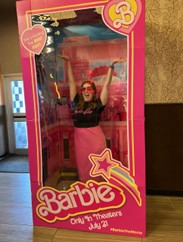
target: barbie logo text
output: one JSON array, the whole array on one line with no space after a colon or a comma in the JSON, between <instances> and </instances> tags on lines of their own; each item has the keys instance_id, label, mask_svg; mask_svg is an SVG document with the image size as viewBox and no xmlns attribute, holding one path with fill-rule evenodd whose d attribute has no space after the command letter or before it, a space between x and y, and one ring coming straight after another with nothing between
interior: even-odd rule
<instances>
[{"instance_id":1,"label":"barbie logo text","mask_svg":"<svg viewBox=\"0 0 183 242\"><path fill-rule=\"evenodd\" d=\"M106 5L104 6L102 14L103 19L107 26L111 28L113 30L120 33L130 33L136 24L140 16L142 9L142 5L141 0L110 0L112 1L108 1Z\"/></svg>"},{"instance_id":2,"label":"barbie logo text","mask_svg":"<svg viewBox=\"0 0 183 242\"><path fill-rule=\"evenodd\" d=\"M129 2L119 2L116 6L116 8L115 9L117 14L120 14L120 18L116 18L113 23L113 24L115 28L119 28L123 25L128 25L132 24L135 18L134 14L131 10L131 6ZM125 7L125 11L124 9Z\"/></svg>"},{"instance_id":3,"label":"barbie logo text","mask_svg":"<svg viewBox=\"0 0 183 242\"><path fill-rule=\"evenodd\" d=\"M122 206L125 202L125 197L122 190L116 187L111 184L104 183L98 183L94 181L89 181L85 184L78 182L74 183L68 191L59 191L54 189L50 187L43 187L38 190L37 197L40 203L37 207L36 211L38 216L43 220L47 222L52 223L58 220L65 220L71 216L75 216L81 214L85 214L89 212L94 212L102 210L106 210L112 208L118 208Z\"/></svg>"}]
</instances>

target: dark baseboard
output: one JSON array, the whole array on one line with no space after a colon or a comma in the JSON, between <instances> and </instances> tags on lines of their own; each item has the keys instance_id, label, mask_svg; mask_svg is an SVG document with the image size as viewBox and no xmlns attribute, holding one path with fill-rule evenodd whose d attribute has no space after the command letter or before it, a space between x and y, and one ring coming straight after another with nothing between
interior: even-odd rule
<instances>
[{"instance_id":1,"label":"dark baseboard","mask_svg":"<svg viewBox=\"0 0 183 242\"><path fill-rule=\"evenodd\" d=\"M0 156L0 160L6 157L9 153L5 153L1 155Z\"/></svg>"},{"instance_id":2,"label":"dark baseboard","mask_svg":"<svg viewBox=\"0 0 183 242\"><path fill-rule=\"evenodd\" d=\"M173 191L159 190L155 190L147 189L146 191L146 195L150 195L165 196L170 196L183 197L183 191Z\"/></svg>"},{"instance_id":3,"label":"dark baseboard","mask_svg":"<svg viewBox=\"0 0 183 242\"><path fill-rule=\"evenodd\" d=\"M146 185L148 193L175 195L182 194L183 192L183 180L182 176L183 168L183 104L145 104L145 128L146 170Z\"/></svg>"}]
</instances>

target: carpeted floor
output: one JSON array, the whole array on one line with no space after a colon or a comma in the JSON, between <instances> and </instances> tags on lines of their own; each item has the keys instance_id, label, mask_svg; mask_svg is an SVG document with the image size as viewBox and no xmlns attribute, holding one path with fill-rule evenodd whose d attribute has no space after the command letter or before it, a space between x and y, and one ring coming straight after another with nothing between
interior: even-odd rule
<instances>
[{"instance_id":1,"label":"carpeted floor","mask_svg":"<svg viewBox=\"0 0 183 242\"><path fill-rule=\"evenodd\" d=\"M29 173L29 167L28 156L24 155L19 155L9 154L4 157L5 158L0 159L0 172L18 173Z\"/></svg>"}]
</instances>

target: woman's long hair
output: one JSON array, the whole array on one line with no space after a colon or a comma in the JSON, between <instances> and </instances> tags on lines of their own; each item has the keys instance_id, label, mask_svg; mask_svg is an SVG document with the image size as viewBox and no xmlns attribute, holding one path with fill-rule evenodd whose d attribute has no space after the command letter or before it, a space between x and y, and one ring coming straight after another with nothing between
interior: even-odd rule
<instances>
[{"instance_id":1,"label":"woman's long hair","mask_svg":"<svg viewBox=\"0 0 183 242\"><path fill-rule=\"evenodd\" d=\"M95 83L92 81L84 81L81 86L80 89L82 89L83 85L87 83L88 85L89 83L94 91L94 96L92 101L88 102L84 102L84 99L82 94L80 94L79 101L77 105L77 110L85 109L92 110L96 108L97 106L97 102L96 93L97 91Z\"/></svg>"}]
</instances>

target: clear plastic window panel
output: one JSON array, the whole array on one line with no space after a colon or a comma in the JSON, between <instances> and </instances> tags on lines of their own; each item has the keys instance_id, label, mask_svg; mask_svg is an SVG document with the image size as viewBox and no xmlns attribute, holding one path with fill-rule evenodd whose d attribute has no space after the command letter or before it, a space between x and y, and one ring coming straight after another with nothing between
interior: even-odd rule
<instances>
[{"instance_id":1,"label":"clear plastic window panel","mask_svg":"<svg viewBox=\"0 0 183 242\"><path fill-rule=\"evenodd\" d=\"M15 80L17 81L12 81L11 83L12 99L13 111L14 115L16 113L25 113L25 105L24 96L23 81L19 80Z\"/></svg>"},{"instance_id":2,"label":"clear plastic window panel","mask_svg":"<svg viewBox=\"0 0 183 242\"><path fill-rule=\"evenodd\" d=\"M16 149L26 149L28 148L27 137L27 131L26 122L24 121L16 121L18 122L14 122L14 126L15 138L15 143Z\"/></svg>"}]
</instances>

